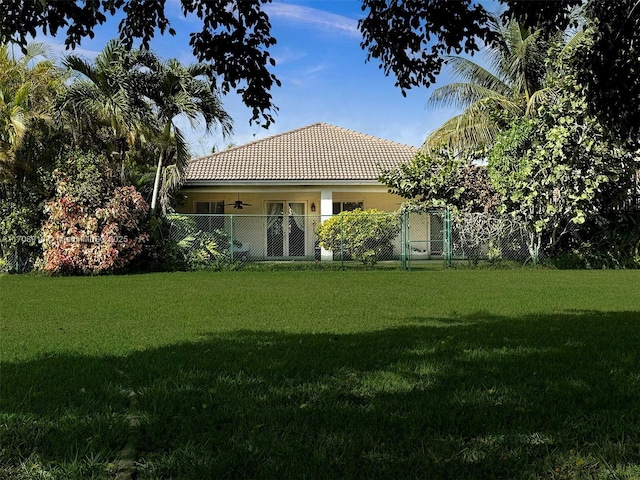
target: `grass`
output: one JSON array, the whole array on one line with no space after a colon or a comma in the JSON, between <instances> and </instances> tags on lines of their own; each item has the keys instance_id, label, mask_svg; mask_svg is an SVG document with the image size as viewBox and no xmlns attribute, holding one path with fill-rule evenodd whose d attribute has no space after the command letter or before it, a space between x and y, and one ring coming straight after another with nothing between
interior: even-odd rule
<instances>
[{"instance_id":1,"label":"grass","mask_svg":"<svg viewBox=\"0 0 640 480\"><path fill-rule=\"evenodd\" d=\"M460 270L436 272L363 271L205 272L81 278L0 276L0 478L31 479L123 478L152 479L250 478L637 479L640 475L640 273L631 271Z\"/></svg>"}]
</instances>

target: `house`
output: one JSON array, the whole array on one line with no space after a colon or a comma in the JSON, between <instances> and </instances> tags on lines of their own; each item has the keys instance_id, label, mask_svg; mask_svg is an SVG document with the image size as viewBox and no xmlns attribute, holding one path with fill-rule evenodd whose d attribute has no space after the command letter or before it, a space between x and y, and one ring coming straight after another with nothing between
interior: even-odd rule
<instances>
[{"instance_id":1,"label":"house","mask_svg":"<svg viewBox=\"0 0 640 480\"><path fill-rule=\"evenodd\" d=\"M324 123L316 123L311 125L191 160L188 166L183 191L187 202L179 209L180 213L213 214L208 221L220 228L234 228L234 237L249 245L252 257L271 259L306 257L313 257L315 246L314 229L319 221L344 210L373 209L389 212L397 210L403 199L388 192L388 188L377 181L381 170L393 168L412 159L417 152L416 148ZM323 252L323 258L329 258L331 252Z\"/></svg>"}]
</instances>

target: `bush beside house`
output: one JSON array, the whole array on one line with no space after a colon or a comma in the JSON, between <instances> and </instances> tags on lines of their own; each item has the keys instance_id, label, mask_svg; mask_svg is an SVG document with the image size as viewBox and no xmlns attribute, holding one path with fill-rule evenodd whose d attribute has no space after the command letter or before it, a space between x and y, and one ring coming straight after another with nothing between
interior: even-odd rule
<instances>
[{"instance_id":1,"label":"bush beside house","mask_svg":"<svg viewBox=\"0 0 640 480\"><path fill-rule=\"evenodd\" d=\"M389 255L393 248L392 241L400 233L400 225L397 213L386 213L375 209L367 210L357 209L352 211L345 211L322 222L316 229L319 245L323 248L363 262L366 265L374 265L379 260Z\"/></svg>"}]
</instances>

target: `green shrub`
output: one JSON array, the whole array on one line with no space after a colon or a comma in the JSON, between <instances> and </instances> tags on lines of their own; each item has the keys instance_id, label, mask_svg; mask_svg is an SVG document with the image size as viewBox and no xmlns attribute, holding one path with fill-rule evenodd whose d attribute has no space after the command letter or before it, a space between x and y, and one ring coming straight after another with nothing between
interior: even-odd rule
<instances>
[{"instance_id":1,"label":"green shrub","mask_svg":"<svg viewBox=\"0 0 640 480\"><path fill-rule=\"evenodd\" d=\"M556 251L551 252L551 261L556 268L567 269L585 268L590 269L640 269L640 212L612 212L604 216L600 216L584 224L574 231L570 239L559 247Z\"/></svg>"},{"instance_id":2,"label":"green shrub","mask_svg":"<svg viewBox=\"0 0 640 480\"><path fill-rule=\"evenodd\" d=\"M340 252L345 256L361 261L366 265L374 265L380 259L390 256L393 249L392 241L399 234L400 228L398 213L386 213L375 209L367 210L356 209L356 210L343 212L326 220L317 226L316 232L320 246L336 253Z\"/></svg>"},{"instance_id":3,"label":"green shrub","mask_svg":"<svg viewBox=\"0 0 640 480\"><path fill-rule=\"evenodd\" d=\"M198 270L209 269L218 270L234 268L235 259L231 253L231 241L229 235L221 229L206 231L197 228L195 220L191 217L183 215L172 215L167 218L171 225L170 236L175 243L182 268L188 270ZM242 243L234 240L233 244L234 248L240 248Z\"/></svg>"}]
</instances>

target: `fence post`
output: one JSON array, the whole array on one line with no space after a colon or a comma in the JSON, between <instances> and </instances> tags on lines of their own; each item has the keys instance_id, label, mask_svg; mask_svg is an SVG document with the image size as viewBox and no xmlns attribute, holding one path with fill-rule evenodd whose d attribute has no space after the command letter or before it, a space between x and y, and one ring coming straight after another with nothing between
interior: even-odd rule
<instances>
[{"instance_id":1,"label":"fence post","mask_svg":"<svg viewBox=\"0 0 640 480\"><path fill-rule=\"evenodd\" d=\"M230 262L234 262L234 246L233 223L233 219L234 219L233 215L230 215L230 258Z\"/></svg>"},{"instance_id":2,"label":"fence post","mask_svg":"<svg viewBox=\"0 0 640 480\"><path fill-rule=\"evenodd\" d=\"M452 238L451 223L451 218L450 211L447 207L444 212L443 227L443 236L445 259L445 266L450 267L452 263L452 247L451 242Z\"/></svg>"},{"instance_id":3,"label":"fence post","mask_svg":"<svg viewBox=\"0 0 640 480\"><path fill-rule=\"evenodd\" d=\"M403 212L401 216L401 240L402 244L401 257L402 270L408 270L409 268L407 262L407 239L409 238L408 233L409 226L407 212Z\"/></svg>"}]
</instances>

